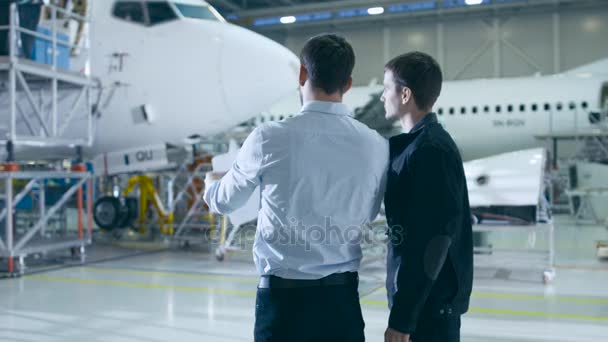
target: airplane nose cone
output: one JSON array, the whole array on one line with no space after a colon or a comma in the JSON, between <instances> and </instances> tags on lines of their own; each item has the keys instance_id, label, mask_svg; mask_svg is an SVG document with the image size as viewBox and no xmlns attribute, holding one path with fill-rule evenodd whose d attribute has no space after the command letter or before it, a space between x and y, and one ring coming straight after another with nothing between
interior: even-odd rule
<instances>
[{"instance_id":1,"label":"airplane nose cone","mask_svg":"<svg viewBox=\"0 0 608 342\"><path fill-rule=\"evenodd\" d=\"M222 86L226 102L231 115L240 115L242 120L244 121L269 108L284 97L293 94L298 87L299 59L288 49L273 41L260 35L236 26L231 25L225 33L220 65L222 69ZM247 97L247 101L241 100Z\"/></svg>"}]
</instances>

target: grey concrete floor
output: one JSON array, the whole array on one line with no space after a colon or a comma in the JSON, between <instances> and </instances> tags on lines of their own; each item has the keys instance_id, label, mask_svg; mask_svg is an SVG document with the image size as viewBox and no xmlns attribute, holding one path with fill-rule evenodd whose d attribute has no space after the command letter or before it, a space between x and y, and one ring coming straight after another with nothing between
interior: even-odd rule
<instances>
[{"instance_id":1,"label":"grey concrete floor","mask_svg":"<svg viewBox=\"0 0 608 342\"><path fill-rule=\"evenodd\" d=\"M181 250L153 252L114 259L85 266L56 269L15 279L0 280L0 341L23 342L71 341L84 340L88 342L199 341L252 341L255 290L257 279L249 253L228 256L226 261L219 264L210 253ZM462 340L466 342L499 341L608 341L608 264L594 258L594 240L608 238L608 231L602 227L575 226L569 218L561 218L556 222L557 278L549 285L543 285L538 274L529 277L508 278L496 277L490 272L478 272L470 312L463 317ZM362 270L360 291L368 341L381 341L388 315L384 287L384 270L381 260L368 263ZM510 236L491 236L493 245L513 246L521 242Z\"/></svg>"}]
</instances>

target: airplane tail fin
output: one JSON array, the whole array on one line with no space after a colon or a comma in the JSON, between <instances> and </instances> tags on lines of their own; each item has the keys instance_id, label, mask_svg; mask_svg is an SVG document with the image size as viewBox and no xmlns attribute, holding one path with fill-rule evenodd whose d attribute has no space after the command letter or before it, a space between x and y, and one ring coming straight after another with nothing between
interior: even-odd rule
<instances>
[{"instance_id":1,"label":"airplane tail fin","mask_svg":"<svg viewBox=\"0 0 608 342\"><path fill-rule=\"evenodd\" d=\"M567 74L590 74L594 75L598 74L601 75L608 74L608 57L591 63L580 66L565 72Z\"/></svg>"}]
</instances>

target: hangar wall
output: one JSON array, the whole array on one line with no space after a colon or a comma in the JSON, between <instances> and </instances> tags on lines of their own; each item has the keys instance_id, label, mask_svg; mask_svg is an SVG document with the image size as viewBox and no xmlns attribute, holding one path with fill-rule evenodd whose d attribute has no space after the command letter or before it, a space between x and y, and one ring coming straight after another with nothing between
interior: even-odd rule
<instances>
[{"instance_id":1,"label":"hangar wall","mask_svg":"<svg viewBox=\"0 0 608 342\"><path fill-rule=\"evenodd\" d=\"M383 64L391 57L407 51L418 50L426 52L438 59L448 80L487 77L503 77L524 76L537 73L546 74L567 70L608 56L608 6L597 8L559 10L542 13L520 13L516 16L497 16L435 19L377 22L354 25L318 26L307 28L283 28L279 30L260 32L298 53L304 43L310 36L323 32L336 32L344 35L351 41L357 55L357 62L354 78L355 85L367 85L374 77L381 81Z\"/></svg>"}]
</instances>

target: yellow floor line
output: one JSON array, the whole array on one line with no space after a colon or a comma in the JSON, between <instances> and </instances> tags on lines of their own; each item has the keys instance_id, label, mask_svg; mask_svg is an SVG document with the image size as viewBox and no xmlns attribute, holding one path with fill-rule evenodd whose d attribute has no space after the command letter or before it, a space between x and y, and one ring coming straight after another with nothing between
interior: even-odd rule
<instances>
[{"instance_id":1,"label":"yellow floor line","mask_svg":"<svg viewBox=\"0 0 608 342\"><path fill-rule=\"evenodd\" d=\"M162 277L188 278L193 279L200 279L232 282L252 284L258 284L258 278L250 278L200 274L194 274L174 272L169 272L151 271L109 268L81 267L85 271L129 274ZM566 297L546 297L542 295L511 294L507 293L495 293L473 292L472 296L476 298L502 299L558 302L571 303L608 305L608 299L602 298L588 298ZM379 287L368 293L364 294L363 297L367 296L375 292L384 290L384 287Z\"/></svg>"},{"instance_id":2,"label":"yellow floor line","mask_svg":"<svg viewBox=\"0 0 608 342\"><path fill-rule=\"evenodd\" d=\"M540 295L509 294L505 293L485 293L473 292L472 296L476 298L508 299L513 300L524 300L539 301L562 302L572 303L591 304L608 304L608 299L598 298L587 298L565 297L547 297Z\"/></svg>"},{"instance_id":3,"label":"yellow floor line","mask_svg":"<svg viewBox=\"0 0 608 342\"><path fill-rule=\"evenodd\" d=\"M477 313L490 314L526 317L549 318L592 321L608 321L608 317L604 316L591 316L571 314L537 312L514 310L479 308L471 307L467 313ZM369 300L363 299L360 304L387 307L387 301L375 300Z\"/></svg>"},{"instance_id":4,"label":"yellow floor line","mask_svg":"<svg viewBox=\"0 0 608 342\"><path fill-rule=\"evenodd\" d=\"M114 268L105 268L83 267L81 269L94 272L117 273L125 274L142 275L162 277L187 278L224 281L242 283L249 283L256 284L260 281L256 278L250 278L203 274L184 273L174 272L147 271L141 270L120 269Z\"/></svg>"},{"instance_id":5,"label":"yellow floor line","mask_svg":"<svg viewBox=\"0 0 608 342\"><path fill-rule=\"evenodd\" d=\"M157 284L139 283L135 283L120 281L102 280L59 277L36 275L32 275L25 278L31 279L47 281L64 282L95 285L106 285L119 287L123 287L147 289L154 289L171 290L187 292L193 292L214 293L227 294L250 297L255 296L256 293L252 291L244 291L225 289L193 287Z\"/></svg>"},{"instance_id":6,"label":"yellow floor line","mask_svg":"<svg viewBox=\"0 0 608 342\"><path fill-rule=\"evenodd\" d=\"M582 270L595 271L599 271L603 272L608 271L608 266L599 265L597 266L590 266L562 265L556 265L555 267L556 269L569 270Z\"/></svg>"},{"instance_id":7,"label":"yellow floor line","mask_svg":"<svg viewBox=\"0 0 608 342\"><path fill-rule=\"evenodd\" d=\"M495 309L479 308L470 308L469 313L482 313L486 314L507 315L525 317L550 318L561 319L576 320L580 320L602 322L608 322L608 316L593 316L570 314L554 313L538 312L534 312L514 310Z\"/></svg>"},{"instance_id":8,"label":"yellow floor line","mask_svg":"<svg viewBox=\"0 0 608 342\"><path fill-rule=\"evenodd\" d=\"M539 295L516 294L506 293L501 293L479 292L475 291L472 293L472 297L477 298L505 299L514 300L544 301L551 302L579 303L584 304L589 304L608 305L608 298L592 298L570 297L555 297ZM380 288L375 291L382 291L386 292L386 288Z\"/></svg>"},{"instance_id":9,"label":"yellow floor line","mask_svg":"<svg viewBox=\"0 0 608 342\"><path fill-rule=\"evenodd\" d=\"M46 276L38 275L30 275L25 278L36 280L74 283L96 285L104 285L120 287L169 290L187 292L212 293L225 294L248 297L255 297L255 291L244 291L224 289L167 285L156 284L134 283L119 281L100 280L75 278ZM499 309L477 308L470 308L469 313L478 313L502 315L525 317L550 318L591 321L608 321L608 317L602 316L590 316L570 314L524 311ZM364 299L360 302L364 305L371 305L387 307L387 302L374 300Z\"/></svg>"}]
</instances>

